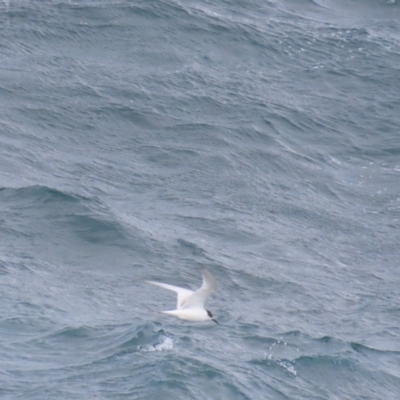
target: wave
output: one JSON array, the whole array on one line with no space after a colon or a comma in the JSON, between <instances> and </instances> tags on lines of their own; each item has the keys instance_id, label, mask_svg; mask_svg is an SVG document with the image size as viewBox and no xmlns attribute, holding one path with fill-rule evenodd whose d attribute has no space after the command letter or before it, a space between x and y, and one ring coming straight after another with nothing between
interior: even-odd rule
<instances>
[{"instance_id":1,"label":"wave","mask_svg":"<svg viewBox=\"0 0 400 400\"><path fill-rule=\"evenodd\" d=\"M78 202L83 199L89 200L87 198L74 194L67 193L63 191L45 186L41 185L33 185L30 186L15 188L4 187L0 188L0 197L2 200L17 201L28 201L49 203L56 202Z\"/></svg>"},{"instance_id":2,"label":"wave","mask_svg":"<svg viewBox=\"0 0 400 400\"><path fill-rule=\"evenodd\" d=\"M6 205L5 212L15 222L9 229L16 231L18 225L20 234L30 232L30 235L41 234L54 235L58 230L68 231L77 235L83 240L94 243L99 242L113 242L125 239L127 235L124 228L115 218L110 210L96 198L91 198L45 186L35 185L18 188L0 188L0 200ZM19 224L15 223L18 219Z\"/></svg>"},{"instance_id":3,"label":"wave","mask_svg":"<svg viewBox=\"0 0 400 400\"><path fill-rule=\"evenodd\" d=\"M250 358L249 363L258 367L264 368L274 375L282 373L294 377L305 379L312 376L321 381L325 381L324 375L328 374L335 380L345 379L351 371L359 379L364 379L362 375L371 375L372 371L396 385L400 378L393 367L393 357L398 358L400 352L396 350L382 350L366 346L360 343L348 342L329 336L314 338L299 331L293 331L282 334L280 338L276 339L259 336L248 336L245 340L253 347L268 346L262 358Z\"/></svg>"}]
</instances>

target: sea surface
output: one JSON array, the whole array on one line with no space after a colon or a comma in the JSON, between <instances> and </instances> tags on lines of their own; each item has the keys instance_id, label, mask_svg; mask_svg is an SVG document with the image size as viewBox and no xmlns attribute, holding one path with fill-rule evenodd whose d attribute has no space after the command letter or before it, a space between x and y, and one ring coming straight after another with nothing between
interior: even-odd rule
<instances>
[{"instance_id":1,"label":"sea surface","mask_svg":"<svg viewBox=\"0 0 400 400\"><path fill-rule=\"evenodd\" d=\"M0 5L0 399L87 399L213 399L400 400L400 1L394 0L95 0L1 0ZM175 307L174 293L147 284L149 279L197 289L201 283L201 266L206 266L217 278L220 288L206 304L219 322L190 323L157 313Z\"/></svg>"}]
</instances>

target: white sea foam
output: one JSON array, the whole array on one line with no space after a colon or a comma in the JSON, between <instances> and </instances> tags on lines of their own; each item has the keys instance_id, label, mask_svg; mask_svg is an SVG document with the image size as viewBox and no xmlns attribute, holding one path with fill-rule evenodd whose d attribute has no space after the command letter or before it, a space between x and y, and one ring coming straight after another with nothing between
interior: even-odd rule
<instances>
[{"instance_id":1,"label":"white sea foam","mask_svg":"<svg viewBox=\"0 0 400 400\"><path fill-rule=\"evenodd\" d=\"M173 349L174 345L174 340L166 336L164 336L159 343L153 345L143 346L139 346L139 350L143 351L144 352L153 352L170 351Z\"/></svg>"},{"instance_id":2,"label":"white sea foam","mask_svg":"<svg viewBox=\"0 0 400 400\"><path fill-rule=\"evenodd\" d=\"M286 359L276 358L273 354L273 350L276 345L280 345L287 346L287 343L282 340L282 337L281 339L272 343L267 352L265 352L265 358L277 364L278 366L282 368L292 376L295 377L297 376L297 372L292 362Z\"/></svg>"}]
</instances>

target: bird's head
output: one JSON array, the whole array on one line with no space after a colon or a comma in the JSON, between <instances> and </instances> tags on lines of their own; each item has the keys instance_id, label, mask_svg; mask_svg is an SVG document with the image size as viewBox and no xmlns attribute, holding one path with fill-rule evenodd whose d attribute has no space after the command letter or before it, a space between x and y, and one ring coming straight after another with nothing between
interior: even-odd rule
<instances>
[{"instance_id":1,"label":"bird's head","mask_svg":"<svg viewBox=\"0 0 400 400\"><path fill-rule=\"evenodd\" d=\"M213 315L211 311L210 310L206 310L208 315L211 320L218 324L219 324L217 320L213 318Z\"/></svg>"}]
</instances>

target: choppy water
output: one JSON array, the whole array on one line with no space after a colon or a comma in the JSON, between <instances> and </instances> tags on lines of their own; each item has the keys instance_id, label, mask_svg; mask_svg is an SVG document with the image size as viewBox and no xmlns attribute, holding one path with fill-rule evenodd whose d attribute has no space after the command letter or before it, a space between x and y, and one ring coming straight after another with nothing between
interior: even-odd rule
<instances>
[{"instance_id":1,"label":"choppy water","mask_svg":"<svg viewBox=\"0 0 400 400\"><path fill-rule=\"evenodd\" d=\"M9 0L0 3L0 393L1 399L400 399L399 263L400 259L400 4L394 0L251 1L247 2L180 0L113 1ZM176 304L172 294L144 283L147 278L195 287L200 283L200 265L208 265L220 282L220 289L208 304L221 324L192 324L156 314Z\"/></svg>"}]
</instances>

